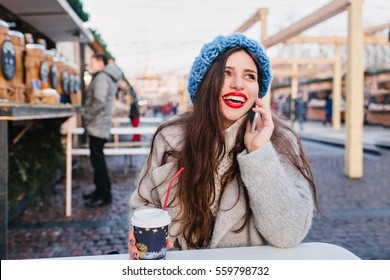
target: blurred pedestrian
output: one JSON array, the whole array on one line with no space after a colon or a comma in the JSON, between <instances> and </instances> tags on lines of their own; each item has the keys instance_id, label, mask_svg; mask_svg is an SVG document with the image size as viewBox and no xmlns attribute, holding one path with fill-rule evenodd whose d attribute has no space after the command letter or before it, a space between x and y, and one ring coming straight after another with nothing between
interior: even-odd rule
<instances>
[{"instance_id":1,"label":"blurred pedestrian","mask_svg":"<svg viewBox=\"0 0 390 280\"><path fill-rule=\"evenodd\" d=\"M286 119L290 119L291 115L291 107L290 103L291 99L290 95L288 96L284 96L282 102L282 114Z\"/></svg>"},{"instance_id":2,"label":"blurred pedestrian","mask_svg":"<svg viewBox=\"0 0 390 280\"><path fill-rule=\"evenodd\" d=\"M88 207L100 207L108 204L112 202L111 187L111 183L103 150L105 143L109 140L112 117L113 100L117 91L117 83L121 77L121 73L115 65L108 65L108 61L106 55L99 53L95 53L91 58L90 69L93 74L92 79L87 89L85 109L85 125L89 141L90 159L93 169L93 179L95 186L95 190L87 194L83 194L83 198L88 201L84 204Z\"/></svg>"},{"instance_id":3,"label":"blurred pedestrian","mask_svg":"<svg viewBox=\"0 0 390 280\"><path fill-rule=\"evenodd\" d=\"M140 113L138 101L138 99L136 96L134 97L130 107L129 117L131 121L133 127L138 127L140 122ZM132 140L133 141L141 141L141 135L139 134L134 134Z\"/></svg>"},{"instance_id":4,"label":"blurred pedestrian","mask_svg":"<svg viewBox=\"0 0 390 280\"><path fill-rule=\"evenodd\" d=\"M153 108L153 116L156 117L157 117L159 112L159 108L158 105L154 105Z\"/></svg>"},{"instance_id":5,"label":"blurred pedestrian","mask_svg":"<svg viewBox=\"0 0 390 280\"><path fill-rule=\"evenodd\" d=\"M303 130L303 126L305 113L306 112L305 107L305 102L303 98L303 93L300 91L298 91L297 96L298 97L294 99L294 118L292 122L292 124L293 126L295 122L298 121L300 128L301 132Z\"/></svg>"},{"instance_id":6,"label":"blurred pedestrian","mask_svg":"<svg viewBox=\"0 0 390 280\"><path fill-rule=\"evenodd\" d=\"M172 109L172 111L173 115L177 115L178 111L179 103L175 103L175 104Z\"/></svg>"},{"instance_id":7,"label":"blurred pedestrian","mask_svg":"<svg viewBox=\"0 0 390 280\"><path fill-rule=\"evenodd\" d=\"M332 94L329 94L328 98L326 99L325 108L325 114L323 124L325 127L329 122L330 126L332 126L332 122L333 106Z\"/></svg>"},{"instance_id":8,"label":"blurred pedestrian","mask_svg":"<svg viewBox=\"0 0 390 280\"><path fill-rule=\"evenodd\" d=\"M284 102L283 101L284 97L285 96L281 95L277 98L278 109L278 113L282 116L283 116L283 106Z\"/></svg>"},{"instance_id":9,"label":"blurred pedestrian","mask_svg":"<svg viewBox=\"0 0 390 280\"><path fill-rule=\"evenodd\" d=\"M272 97L271 102L271 109L276 112L280 111L279 110L279 106L278 101L276 101L274 97Z\"/></svg>"}]
</instances>

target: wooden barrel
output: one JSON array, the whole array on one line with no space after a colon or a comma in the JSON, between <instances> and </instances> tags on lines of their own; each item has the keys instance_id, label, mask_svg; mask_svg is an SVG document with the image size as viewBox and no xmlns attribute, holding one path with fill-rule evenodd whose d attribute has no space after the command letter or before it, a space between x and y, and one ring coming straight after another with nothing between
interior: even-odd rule
<instances>
[{"instance_id":1,"label":"wooden barrel","mask_svg":"<svg viewBox=\"0 0 390 280\"><path fill-rule=\"evenodd\" d=\"M24 75L23 60L25 48L24 34L18 31L11 30L9 33L10 39L13 43L15 47L16 65L16 70L14 78L11 81L11 85L13 90L13 94L11 96L11 100L17 102L26 102L26 87L24 81Z\"/></svg>"},{"instance_id":2,"label":"wooden barrel","mask_svg":"<svg viewBox=\"0 0 390 280\"><path fill-rule=\"evenodd\" d=\"M16 64L15 57L15 51L11 42L8 34L9 30L9 25L4 21L0 20L0 53L1 61L0 59L1 64L0 79L0 99L10 100L10 95L12 94L11 81L14 75L15 69L13 69L12 64L14 61ZM12 57L12 47L14 52L13 55L14 60Z\"/></svg>"},{"instance_id":3,"label":"wooden barrel","mask_svg":"<svg viewBox=\"0 0 390 280\"><path fill-rule=\"evenodd\" d=\"M24 33L25 40L25 44L34 44L34 40L32 34L30 33Z\"/></svg>"},{"instance_id":4,"label":"wooden barrel","mask_svg":"<svg viewBox=\"0 0 390 280\"><path fill-rule=\"evenodd\" d=\"M38 81L39 84L41 84L41 78L42 74L46 74L45 65L41 63L44 61L44 53L45 49L43 45L37 44L27 44L26 46L25 67L26 87L27 97L27 101L35 103L34 98L33 81Z\"/></svg>"}]
</instances>

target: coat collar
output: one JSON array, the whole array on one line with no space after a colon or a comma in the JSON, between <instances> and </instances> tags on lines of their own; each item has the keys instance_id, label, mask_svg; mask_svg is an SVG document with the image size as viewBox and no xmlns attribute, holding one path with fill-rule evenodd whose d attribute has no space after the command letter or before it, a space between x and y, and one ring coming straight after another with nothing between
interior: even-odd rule
<instances>
[{"instance_id":1,"label":"coat collar","mask_svg":"<svg viewBox=\"0 0 390 280\"><path fill-rule=\"evenodd\" d=\"M242 221L246 210L244 193L243 187L238 185L237 181L233 180L227 187L225 191L222 196L220 206L216 216L216 219L214 227L213 236L210 245L211 248L216 248L225 235L230 231L235 230L242 225L236 225L238 221Z\"/></svg>"}]
</instances>

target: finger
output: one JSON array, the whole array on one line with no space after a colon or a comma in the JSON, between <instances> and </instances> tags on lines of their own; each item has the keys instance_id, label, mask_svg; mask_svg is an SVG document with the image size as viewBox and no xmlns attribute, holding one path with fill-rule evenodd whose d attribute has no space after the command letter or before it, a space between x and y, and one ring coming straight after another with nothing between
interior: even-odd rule
<instances>
[{"instance_id":1,"label":"finger","mask_svg":"<svg viewBox=\"0 0 390 280\"><path fill-rule=\"evenodd\" d=\"M261 99L257 99L256 102L257 107L263 108L270 112L271 110L269 106L262 100Z\"/></svg>"},{"instance_id":2,"label":"finger","mask_svg":"<svg viewBox=\"0 0 390 280\"><path fill-rule=\"evenodd\" d=\"M263 117L268 113L268 110L264 108L260 107L256 108L252 108L252 110L253 112L258 113Z\"/></svg>"},{"instance_id":3,"label":"finger","mask_svg":"<svg viewBox=\"0 0 390 280\"><path fill-rule=\"evenodd\" d=\"M167 249L170 249L174 247L174 244L171 240L167 239Z\"/></svg>"},{"instance_id":4,"label":"finger","mask_svg":"<svg viewBox=\"0 0 390 280\"><path fill-rule=\"evenodd\" d=\"M133 252L130 256L132 257L132 260L139 260L138 250L137 252Z\"/></svg>"},{"instance_id":5,"label":"finger","mask_svg":"<svg viewBox=\"0 0 390 280\"><path fill-rule=\"evenodd\" d=\"M260 113L258 118L256 120L256 130L260 130L262 125L262 120L263 118L261 113Z\"/></svg>"},{"instance_id":6,"label":"finger","mask_svg":"<svg viewBox=\"0 0 390 280\"><path fill-rule=\"evenodd\" d=\"M258 105L254 107L257 108L255 107L259 108L262 108L269 111L270 110L269 106L266 106L268 105L263 102L265 101L258 99L260 100L256 100L256 105Z\"/></svg>"},{"instance_id":7,"label":"finger","mask_svg":"<svg viewBox=\"0 0 390 280\"><path fill-rule=\"evenodd\" d=\"M134 230L129 230L128 237L128 244L131 245L135 245L135 239Z\"/></svg>"},{"instance_id":8,"label":"finger","mask_svg":"<svg viewBox=\"0 0 390 280\"><path fill-rule=\"evenodd\" d=\"M128 252L132 260L136 260L139 259L138 250L135 244L136 244L135 236L134 235L134 231L132 230L130 230L128 234Z\"/></svg>"},{"instance_id":9,"label":"finger","mask_svg":"<svg viewBox=\"0 0 390 280\"><path fill-rule=\"evenodd\" d=\"M259 107L251 109L255 112L261 113L260 114L263 122L264 121L270 121L272 119L271 115L271 111L266 108L262 107Z\"/></svg>"},{"instance_id":10,"label":"finger","mask_svg":"<svg viewBox=\"0 0 390 280\"><path fill-rule=\"evenodd\" d=\"M130 259L135 260L139 259L139 252L136 246L134 245L132 245L128 247L128 252L130 256Z\"/></svg>"},{"instance_id":11,"label":"finger","mask_svg":"<svg viewBox=\"0 0 390 280\"><path fill-rule=\"evenodd\" d=\"M267 108L268 109L263 109L265 110L263 114L262 112L263 120L267 125L268 125L272 123L273 123L272 116L272 115L271 111Z\"/></svg>"},{"instance_id":12,"label":"finger","mask_svg":"<svg viewBox=\"0 0 390 280\"><path fill-rule=\"evenodd\" d=\"M261 107L265 106L265 102L261 99L259 98L255 100L255 104Z\"/></svg>"}]
</instances>

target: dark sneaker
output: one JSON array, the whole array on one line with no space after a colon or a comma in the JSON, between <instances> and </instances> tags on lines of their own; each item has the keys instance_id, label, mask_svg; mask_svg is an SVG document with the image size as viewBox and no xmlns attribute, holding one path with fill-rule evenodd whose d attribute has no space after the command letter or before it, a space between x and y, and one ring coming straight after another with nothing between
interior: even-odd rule
<instances>
[{"instance_id":1,"label":"dark sneaker","mask_svg":"<svg viewBox=\"0 0 390 280\"><path fill-rule=\"evenodd\" d=\"M88 200L96 198L96 192L94 191L89 193L83 194L82 193L82 197L84 200Z\"/></svg>"},{"instance_id":2,"label":"dark sneaker","mask_svg":"<svg viewBox=\"0 0 390 280\"><path fill-rule=\"evenodd\" d=\"M88 201L85 204L85 206L88 208L95 208L102 207L108 205L113 201L110 199L95 198Z\"/></svg>"}]
</instances>

